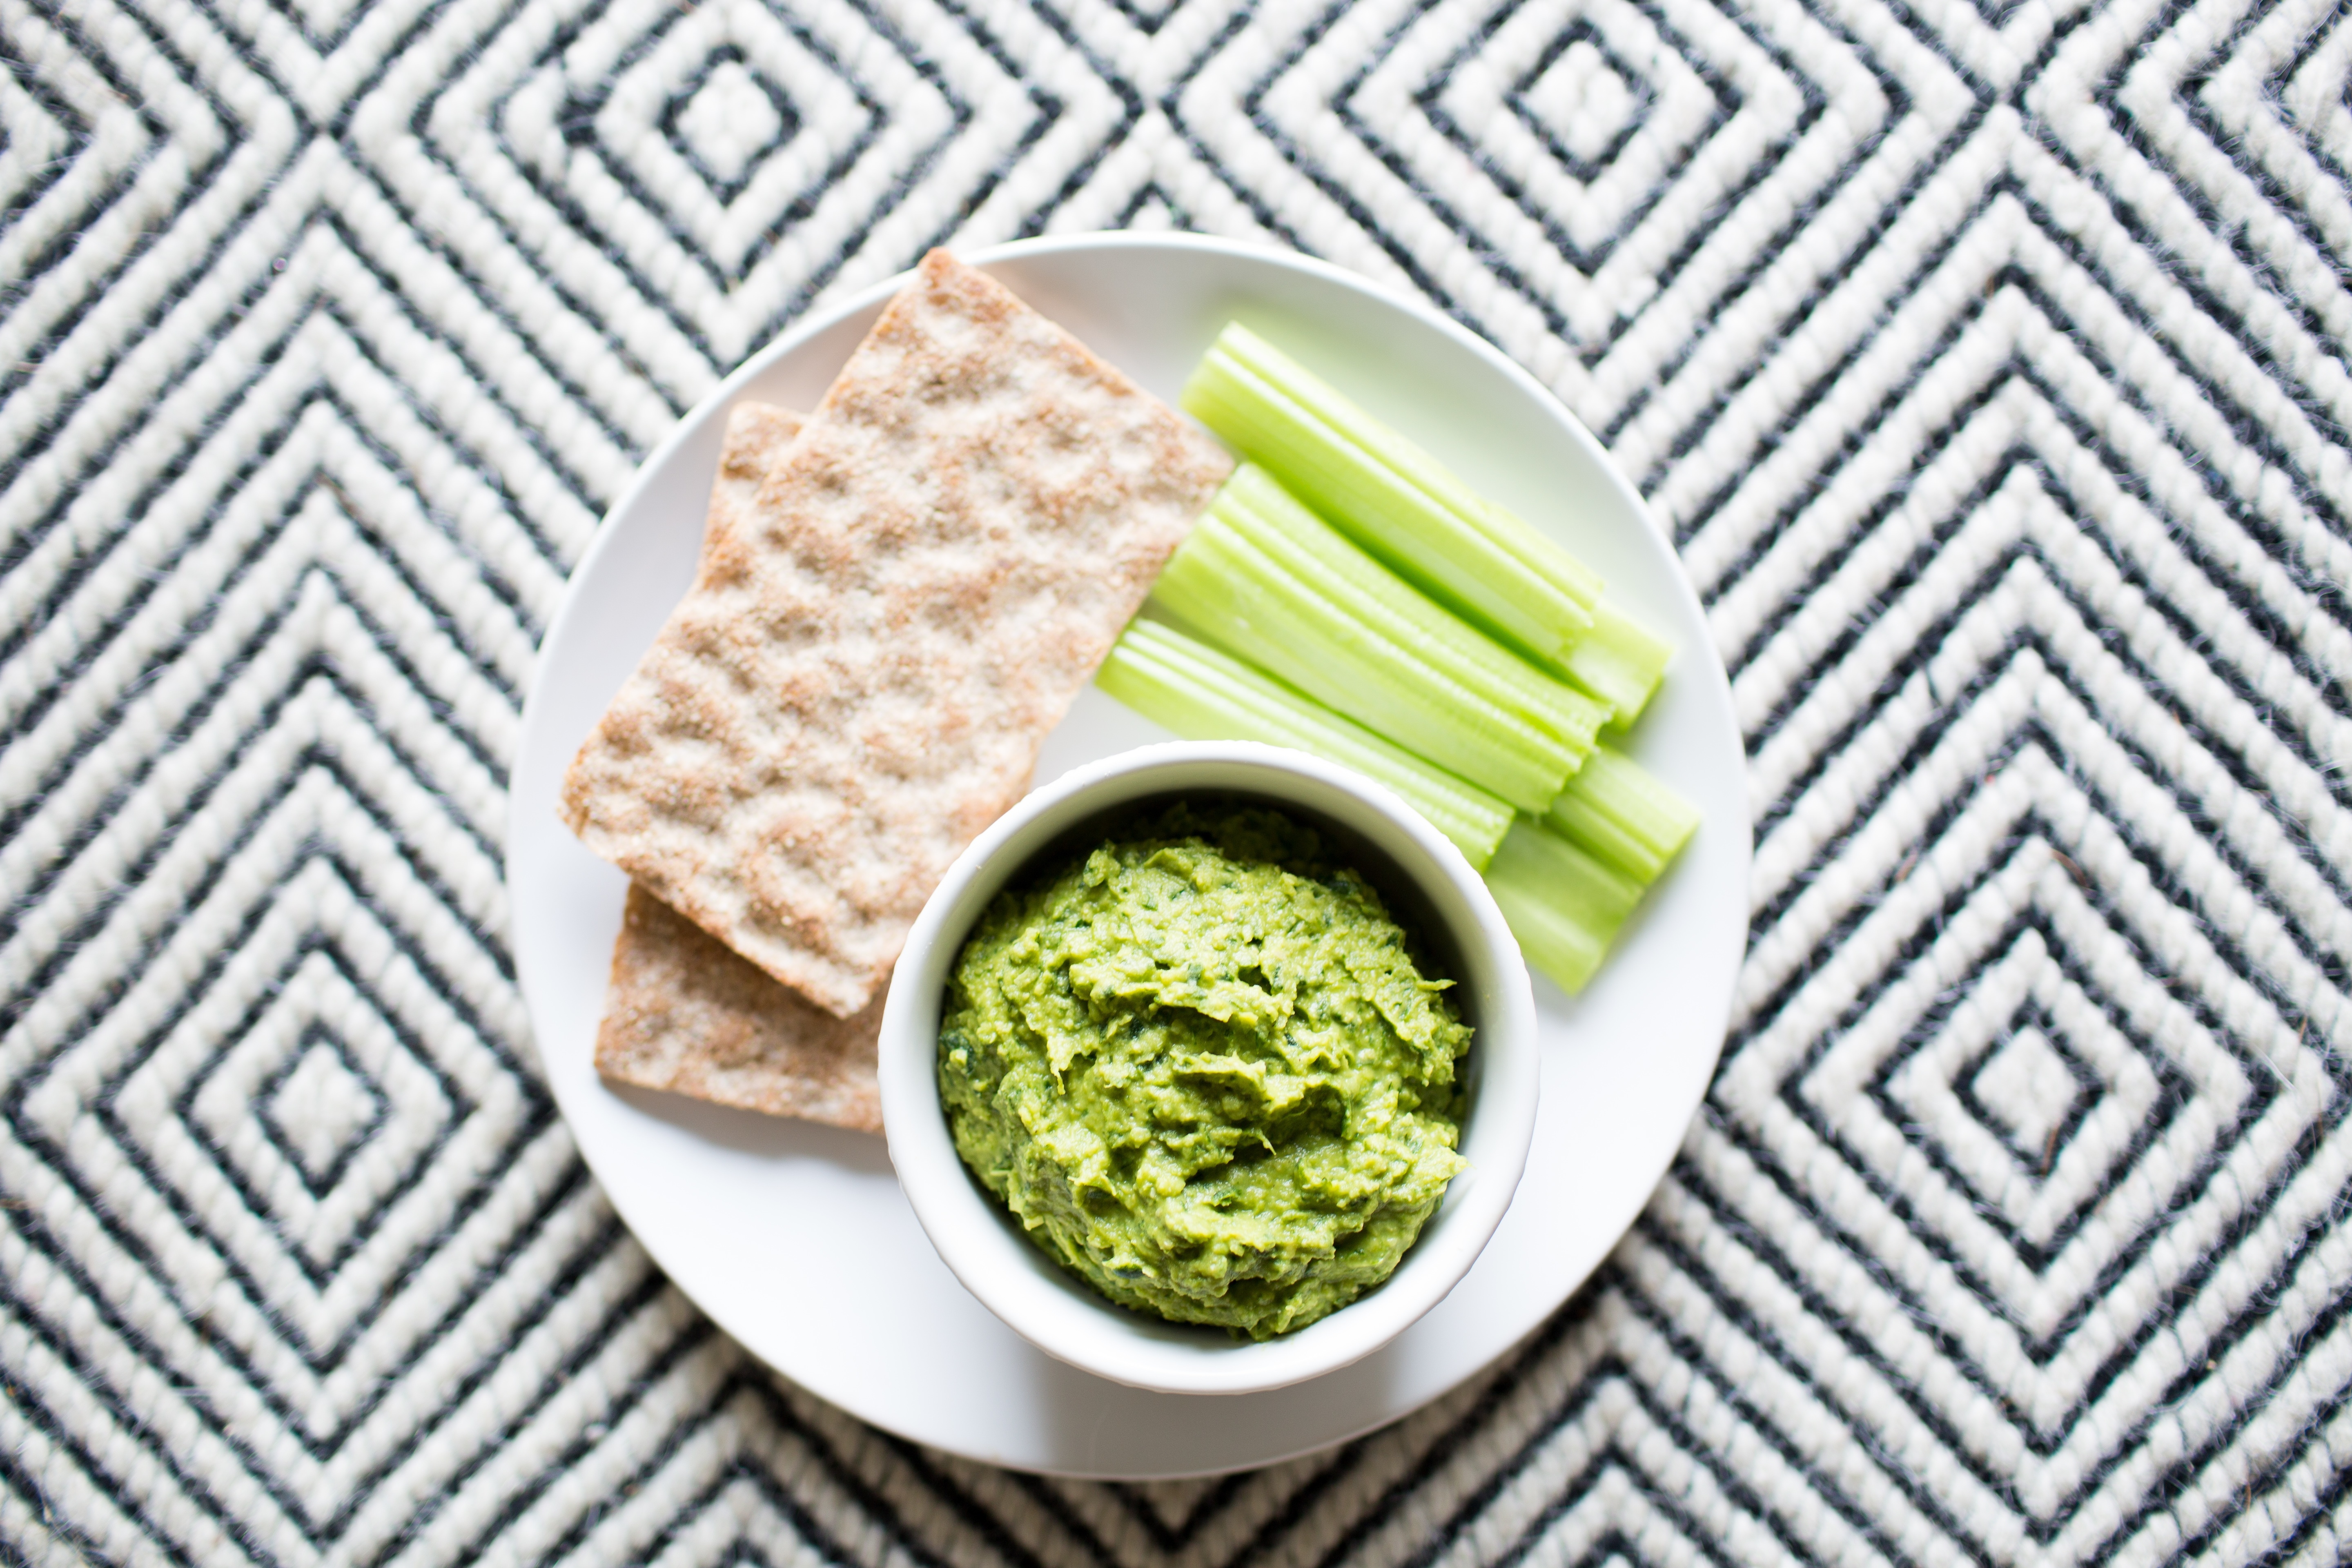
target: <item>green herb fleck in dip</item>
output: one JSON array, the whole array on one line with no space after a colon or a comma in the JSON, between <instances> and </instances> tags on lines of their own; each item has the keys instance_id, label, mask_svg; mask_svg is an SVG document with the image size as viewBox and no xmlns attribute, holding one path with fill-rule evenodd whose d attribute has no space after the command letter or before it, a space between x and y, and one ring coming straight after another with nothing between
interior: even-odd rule
<instances>
[{"instance_id":1,"label":"green herb fleck in dip","mask_svg":"<svg viewBox=\"0 0 2352 1568\"><path fill-rule=\"evenodd\" d=\"M951 973L940 1033L940 1089L961 1157L1051 1254L1118 1304L1264 1340L1317 1321L1388 1278L1459 1171L1456 1067L1472 1036L1406 932L1353 869L1331 862L1315 833L1269 808L1185 805L1164 811L1029 885L1001 893L985 912Z\"/></svg>"}]
</instances>

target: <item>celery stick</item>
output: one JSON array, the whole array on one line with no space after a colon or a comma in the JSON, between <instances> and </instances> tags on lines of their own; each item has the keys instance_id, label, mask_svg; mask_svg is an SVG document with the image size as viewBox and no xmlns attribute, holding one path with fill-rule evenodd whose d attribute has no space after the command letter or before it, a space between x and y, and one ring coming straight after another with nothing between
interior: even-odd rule
<instances>
[{"instance_id":1,"label":"celery stick","mask_svg":"<svg viewBox=\"0 0 2352 1568\"><path fill-rule=\"evenodd\" d=\"M1444 761L1451 770L1529 812L1544 810L1581 760L1581 752L1559 737L1469 689L1347 613L1236 533L1213 508L1171 560L1154 587L1151 600L1223 646L1412 752Z\"/></svg>"},{"instance_id":2,"label":"celery stick","mask_svg":"<svg viewBox=\"0 0 2352 1568\"><path fill-rule=\"evenodd\" d=\"M1568 552L1507 510L1477 494L1430 454L1358 406L1327 382L1241 324L1230 323L1216 345L1260 379L1299 405L1331 430L1385 464L1406 481L1464 519L1571 599L1588 608L1601 592L1601 580Z\"/></svg>"},{"instance_id":3,"label":"celery stick","mask_svg":"<svg viewBox=\"0 0 2352 1568\"><path fill-rule=\"evenodd\" d=\"M1484 868L1515 818L1507 803L1413 755L1272 678L1165 625L1139 619L1129 626L1096 675L1097 686L1128 707L1188 738L1248 740L1293 748L1354 769L1393 790L1457 846L1475 868Z\"/></svg>"},{"instance_id":4,"label":"celery stick","mask_svg":"<svg viewBox=\"0 0 2352 1568\"><path fill-rule=\"evenodd\" d=\"M1591 627L1589 606L1600 596L1600 581L1521 520L1474 496L1424 453L1370 418L1244 328L1228 325L1184 389L1182 405L1245 456L1264 465L1290 489L1418 584L1542 658L1559 659Z\"/></svg>"},{"instance_id":5,"label":"celery stick","mask_svg":"<svg viewBox=\"0 0 2352 1568\"><path fill-rule=\"evenodd\" d=\"M1549 676L1423 595L1296 500L1262 468L1244 463L1215 498L1214 513L1256 547L1360 621L1496 705L1549 729L1582 755L1611 715L1610 707Z\"/></svg>"},{"instance_id":6,"label":"celery stick","mask_svg":"<svg viewBox=\"0 0 2352 1568\"><path fill-rule=\"evenodd\" d=\"M1580 688L1615 710L1610 727L1622 729L1637 719L1659 683L1673 649L1654 636L1604 598L1591 607L1593 627L1556 667Z\"/></svg>"},{"instance_id":7,"label":"celery stick","mask_svg":"<svg viewBox=\"0 0 2352 1568\"><path fill-rule=\"evenodd\" d=\"M1622 752L1604 745L1596 748L1544 816L1545 825L1605 864L1644 887L1654 880L1693 835L1701 815L1688 801Z\"/></svg>"},{"instance_id":8,"label":"celery stick","mask_svg":"<svg viewBox=\"0 0 2352 1568\"><path fill-rule=\"evenodd\" d=\"M1513 826L1483 875L1528 963L1572 994L1580 991L1598 967L1643 893L1641 887L1533 822L1522 819Z\"/></svg>"},{"instance_id":9,"label":"celery stick","mask_svg":"<svg viewBox=\"0 0 2352 1568\"><path fill-rule=\"evenodd\" d=\"M1165 624L1138 619L1118 646L1156 661L1234 710L1250 709L1264 726L1280 725L1292 744L1366 773L1391 787L1444 827L1475 863L1482 868L1515 817L1509 804L1433 763L1413 754L1260 670Z\"/></svg>"}]
</instances>

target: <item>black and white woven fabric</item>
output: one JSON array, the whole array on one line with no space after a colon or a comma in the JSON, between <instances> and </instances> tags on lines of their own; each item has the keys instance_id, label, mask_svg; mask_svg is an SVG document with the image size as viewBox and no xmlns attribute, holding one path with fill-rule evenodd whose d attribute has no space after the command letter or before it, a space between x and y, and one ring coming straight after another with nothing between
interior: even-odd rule
<instances>
[{"instance_id":1,"label":"black and white woven fabric","mask_svg":"<svg viewBox=\"0 0 2352 1568\"><path fill-rule=\"evenodd\" d=\"M0 0L0 1560L23 1563L1146 1564L2336 1563L2352 1554L2352 12L2337 0ZM504 936L501 798L538 638L603 510L679 412L810 304L890 275L932 244L1154 225L1276 240L1423 295L1518 358L1603 437L1672 530L1735 681L1758 830L1753 939L1721 1074L1673 1173L1601 1274L1507 1363L1387 1432L1269 1470L1182 1485L1079 1485L995 1471L888 1439L765 1373L664 1283L588 1180L540 1082Z\"/></svg>"}]
</instances>

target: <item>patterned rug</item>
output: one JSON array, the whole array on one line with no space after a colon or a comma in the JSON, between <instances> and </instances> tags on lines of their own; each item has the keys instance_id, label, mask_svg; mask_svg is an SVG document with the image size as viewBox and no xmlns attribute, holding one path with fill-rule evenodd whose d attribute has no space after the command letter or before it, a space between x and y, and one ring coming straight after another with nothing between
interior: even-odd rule
<instances>
[{"instance_id":1,"label":"patterned rug","mask_svg":"<svg viewBox=\"0 0 2352 1568\"><path fill-rule=\"evenodd\" d=\"M2337 1562L2352 1552L2352 11L2326 0L2136 0L2093 12L2042 0L1369 0L1358 5L1063 0L0 0L0 1559L41 1563L1230 1564ZM992 1470L881 1436L763 1373L664 1283L588 1180L540 1082L504 936L501 797L536 647L571 566L640 456L738 359L819 301L892 274L930 245L1115 226L1182 226L1293 245L1429 299L1524 363L1604 438L1673 531L1735 679L1757 824L1754 938L1721 1073L1676 1165L1613 1258L1530 1344L1434 1407L1337 1451L1210 1482L1084 1485Z\"/></svg>"}]
</instances>

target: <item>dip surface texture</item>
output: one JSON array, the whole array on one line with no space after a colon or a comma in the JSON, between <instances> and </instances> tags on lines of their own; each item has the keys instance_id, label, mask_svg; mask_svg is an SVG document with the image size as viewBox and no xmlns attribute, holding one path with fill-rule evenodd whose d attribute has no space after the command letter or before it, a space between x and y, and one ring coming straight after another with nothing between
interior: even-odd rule
<instances>
[{"instance_id":1,"label":"dip surface texture","mask_svg":"<svg viewBox=\"0 0 2352 1568\"><path fill-rule=\"evenodd\" d=\"M951 974L940 1031L940 1089L961 1157L1052 1254L1118 1304L1265 1339L1311 1323L1388 1278L1459 1170L1455 1070L1472 1033L1371 887L1328 856L1316 833L1265 807L1180 805L1146 818L1042 880L1000 893L970 938Z\"/></svg>"}]
</instances>

